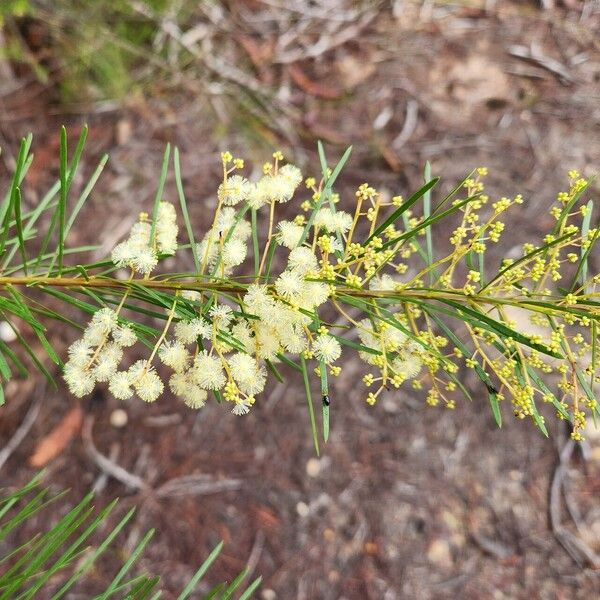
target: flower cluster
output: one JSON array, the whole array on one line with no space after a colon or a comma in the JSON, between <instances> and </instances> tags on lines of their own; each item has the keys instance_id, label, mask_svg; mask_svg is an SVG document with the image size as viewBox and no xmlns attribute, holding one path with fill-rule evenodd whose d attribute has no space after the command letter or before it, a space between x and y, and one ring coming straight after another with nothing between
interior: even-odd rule
<instances>
[{"instance_id":1,"label":"flower cluster","mask_svg":"<svg viewBox=\"0 0 600 600\"><path fill-rule=\"evenodd\" d=\"M118 244L112 251L112 260L117 267L129 267L133 272L145 275L149 275L157 265L160 255L172 255L176 253L177 247L177 237L178 229L176 221L176 212L174 206L167 202L159 202L154 229L146 213L141 213L138 222L133 226L127 240Z\"/></svg>"},{"instance_id":2,"label":"flower cluster","mask_svg":"<svg viewBox=\"0 0 600 600\"><path fill-rule=\"evenodd\" d=\"M74 342L68 350L68 360L65 365L64 378L70 390L76 397L80 398L91 393L97 382L113 381L120 363L123 357L123 348L132 346L137 340L135 332L128 326L122 326L118 324L117 313L108 307L95 312L92 319L84 330L82 338Z\"/></svg>"},{"instance_id":3,"label":"flower cluster","mask_svg":"<svg viewBox=\"0 0 600 600\"><path fill-rule=\"evenodd\" d=\"M223 170L213 222L194 249L198 271L186 277L160 278L161 289L171 285L165 325L149 357L119 372L123 347L136 341L131 328L119 324L119 310L102 309L94 316L82 339L72 344L64 377L77 397L90 393L96 382L107 382L114 396L125 400L135 394L147 403L155 400L164 389L159 372L169 369L168 389L191 408L202 408L210 394L233 404L234 414L247 414L265 387L269 370L277 374L282 363L306 372L306 361L314 360L324 396L327 392L327 377L341 372L338 362L344 345L354 348L365 365L366 402L373 406L381 395L406 384L423 391L426 404L455 408L455 392L470 393L461 381L464 371L472 369L489 398L496 420L500 421L500 404L508 399L517 418L529 417L545 432L545 422L537 404L551 403L558 417L572 421L574 439L581 439L588 414L599 414L593 390L599 379L600 356L596 323L600 316L596 300L600 277L589 273L588 258L600 231L590 226L590 206L579 202L589 183L571 171L569 190L560 194L550 212L557 224L538 244L525 243L521 256L504 259L494 270L484 258L489 246L498 244L504 232L503 213L525 201L520 195L490 202L484 188L485 168L479 168L436 209L412 213L401 196L389 197L364 183L346 205L331 189L331 171L325 171L322 181L303 177L296 165L282 164L283 156L277 151L255 183L240 174L245 162L226 152L221 155ZM161 258L177 250L177 227L173 205L161 201L154 222L144 213L112 254L113 263L143 277L144 285L152 287L151 273ZM450 253L436 257L431 228L442 210L460 219L448 237ZM276 205L289 203L283 220L276 220ZM245 277L234 278L234 268L249 265ZM267 234L261 236L258 224L261 213ZM303 196L297 204L289 202L300 189ZM155 370L154 357L164 366ZM273 260L278 245L281 258Z\"/></svg>"}]
</instances>

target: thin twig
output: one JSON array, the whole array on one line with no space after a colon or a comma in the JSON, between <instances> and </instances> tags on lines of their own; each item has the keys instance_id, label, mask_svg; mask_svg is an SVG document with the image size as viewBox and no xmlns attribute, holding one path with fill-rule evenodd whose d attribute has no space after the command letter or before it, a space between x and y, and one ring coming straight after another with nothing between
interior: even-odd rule
<instances>
[{"instance_id":1,"label":"thin twig","mask_svg":"<svg viewBox=\"0 0 600 600\"><path fill-rule=\"evenodd\" d=\"M95 481L92 487L92 492L95 494L102 492L106 486L108 482L109 478L109 474L103 470L99 475ZM120 444L114 442L111 446L108 459L115 464L119 456L120 450Z\"/></svg>"},{"instance_id":2,"label":"thin twig","mask_svg":"<svg viewBox=\"0 0 600 600\"><path fill-rule=\"evenodd\" d=\"M93 441L92 431L94 420L94 416L88 416L84 422L82 430L82 437L88 454L97 465L101 469L108 474L122 483L134 489L141 490L149 490L150 488L146 482L139 477L131 473L98 451Z\"/></svg>"},{"instance_id":3,"label":"thin twig","mask_svg":"<svg viewBox=\"0 0 600 600\"><path fill-rule=\"evenodd\" d=\"M553 476L550 490L549 513L552 530L557 540L576 563L581 567L587 563L596 569L600 567L600 557L588 545L565 528L561 522L561 502L560 498L563 487L564 478L567 472L569 462L575 448L575 444L572 440L568 440L561 450L558 463Z\"/></svg>"},{"instance_id":4,"label":"thin twig","mask_svg":"<svg viewBox=\"0 0 600 600\"><path fill-rule=\"evenodd\" d=\"M212 480L208 475L190 475L172 479L168 481L156 490L156 496L160 498L169 497L175 497L189 495L207 495L225 491L238 490L242 485L242 480L236 479Z\"/></svg>"},{"instance_id":5,"label":"thin twig","mask_svg":"<svg viewBox=\"0 0 600 600\"><path fill-rule=\"evenodd\" d=\"M509 54L520 59L529 61L543 68L556 76L563 85L568 85L573 84L575 80L572 76L567 68L563 64L556 60L541 54L539 48L532 44L530 48L520 45L511 45L508 49Z\"/></svg>"},{"instance_id":6,"label":"thin twig","mask_svg":"<svg viewBox=\"0 0 600 600\"><path fill-rule=\"evenodd\" d=\"M396 151L400 150L405 143L409 140L415 129L418 121L418 102L412 99L408 101L406 108L406 114L404 124L402 129L398 136L392 141L392 148Z\"/></svg>"},{"instance_id":7,"label":"thin twig","mask_svg":"<svg viewBox=\"0 0 600 600\"><path fill-rule=\"evenodd\" d=\"M1 469L17 447L18 447L27 435L33 425L39 414L41 406L41 402L38 400L33 402L20 425L6 445L0 452L0 469Z\"/></svg>"}]
</instances>

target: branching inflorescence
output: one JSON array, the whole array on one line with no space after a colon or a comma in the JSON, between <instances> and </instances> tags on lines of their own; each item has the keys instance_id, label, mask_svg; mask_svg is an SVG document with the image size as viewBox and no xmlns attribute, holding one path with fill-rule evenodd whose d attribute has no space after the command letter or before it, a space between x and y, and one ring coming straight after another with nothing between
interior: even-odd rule
<instances>
[{"instance_id":1,"label":"branching inflorescence","mask_svg":"<svg viewBox=\"0 0 600 600\"><path fill-rule=\"evenodd\" d=\"M281 364L303 373L315 443L315 421L310 393L309 368L319 377L323 399L325 439L328 434L329 404L328 377L340 375L342 347L353 349L365 364L365 401L373 406L384 393L404 385L423 391L428 405L454 408L457 392L471 397L464 380L465 370L473 370L490 402L496 421L501 424L501 405L508 400L517 418L530 418L547 434L544 418L537 408L543 403L551 404L558 418L572 422L572 439L581 440L587 416L599 414L593 390L599 379L598 329L600 275L591 273L589 263L599 230L591 226L593 203L582 198L591 183L572 171L568 190L560 193L550 212L556 224L538 244L524 243L521 253L494 266L485 260L487 249L502 240L504 212L525 202L521 196L490 201L484 191L485 168L478 168L445 198L434 204L430 192L437 182L426 169L425 185L408 199L384 196L365 182L350 200L335 193L332 188L350 151L332 171L319 145L322 178L306 178L277 151L256 182L243 177L244 161L222 153L223 173L212 224L197 244L188 214L175 150L175 173L181 211L190 243L179 247L176 206L163 200L163 185L170 154L168 148L153 214L142 214L127 239L112 250L112 265L54 269L53 259L48 272L0 277L0 285L7 287L25 283L64 299L60 285L95 299L97 307L80 301L79 306L93 315L81 338L71 345L63 376L77 398L91 393L97 383L105 383L116 398L155 402L166 387L192 409L202 408L210 394L231 404L233 414L248 414L272 373L279 380ZM195 270L187 274L155 274L161 259L179 251L193 254ZM140 342L148 347L146 357L128 366L122 349ZM438 222L454 224L442 248L434 248L432 232ZM159 330L127 317L132 312L162 319L164 326ZM285 219L278 218L284 203Z\"/></svg>"}]
</instances>

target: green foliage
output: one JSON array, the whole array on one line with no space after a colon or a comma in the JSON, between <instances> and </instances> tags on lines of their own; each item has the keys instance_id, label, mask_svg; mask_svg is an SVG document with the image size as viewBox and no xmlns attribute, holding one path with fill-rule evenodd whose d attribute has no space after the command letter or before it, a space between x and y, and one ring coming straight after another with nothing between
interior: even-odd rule
<instances>
[{"instance_id":1,"label":"green foliage","mask_svg":"<svg viewBox=\"0 0 600 600\"><path fill-rule=\"evenodd\" d=\"M131 93L132 89L152 79L152 74L139 67L162 62L163 57L157 56L152 44L160 29L158 24L164 13L174 5L173 0L144 0L138 4L139 10L129 0L96 0L92 2L77 0L8 0L8 5L2 2L0 8L0 25L2 17L17 18L26 15L43 23L48 35L53 57L60 65L59 84L65 101L75 101L105 99L119 99ZM19 51L13 46L12 57L31 63L32 58L22 43ZM43 65L37 62L34 69L41 78L46 79L47 74ZM152 18L143 15L147 10Z\"/></svg>"},{"instance_id":2,"label":"green foliage","mask_svg":"<svg viewBox=\"0 0 600 600\"><path fill-rule=\"evenodd\" d=\"M29 0L4 0L0 5L0 25L2 24L3 20L8 17L22 17L28 13L30 9L30 5Z\"/></svg>"},{"instance_id":3,"label":"green foliage","mask_svg":"<svg viewBox=\"0 0 600 600\"><path fill-rule=\"evenodd\" d=\"M0 600L23 600L37 598L39 592L54 600L67 597L79 583L84 583L87 574L105 553L114 553L120 536L134 516L135 510L131 509L105 534L99 534L106 529L106 521L119 503L116 499L100 511L93 506L93 494L88 494L46 531L40 531L0 558ZM51 505L65 501L65 493L52 494L40 485L40 478L36 478L19 490L0 492L0 542L10 543L31 523L44 522ZM136 563L156 531L150 530L140 540L104 590L96 592L93 600L107 600L111 598L125 598L139 600L160 598L161 593L159 589L160 578L137 570ZM184 600L197 591L210 567L218 557L223 547L222 541L210 554L177 597L177 600ZM229 590L229 594L236 590L245 598L250 598L261 582L260 577L251 582L244 592L242 585L248 572L244 570L231 583L221 582L204 596L206 600L217 597L213 590ZM219 598L230 597L223 593Z\"/></svg>"}]
</instances>

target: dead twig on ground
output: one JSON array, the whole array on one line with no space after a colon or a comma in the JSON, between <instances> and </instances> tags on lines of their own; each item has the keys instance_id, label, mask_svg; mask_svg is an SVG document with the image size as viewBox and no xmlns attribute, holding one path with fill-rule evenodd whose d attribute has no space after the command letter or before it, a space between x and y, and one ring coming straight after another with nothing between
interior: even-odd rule
<instances>
[{"instance_id":1,"label":"dead twig on ground","mask_svg":"<svg viewBox=\"0 0 600 600\"><path fill-rule=\"evenodd\" d=\"M317 58L323 54L356 38L377 16L377 10L366 12L351 25L344 28L339 28L335 33L327 33L320 36L316 42L308 44L304 47L286 51L285 48L291 41L291 35L281 36L278 40L274 54L273 64L288 64L307 59Z\"/></svg>"},{"instance_id":2,"label":"dead twig on ground","mask_svg":"<svg viewBox=\"0 0 600 600\"><path fill-rule=\"evenodd\" d=\"M141 478L129 472L118 464L98 451L93 441L92 431L94 420L94 416L88 416L84 421L82 432L82 437L87 454L97 465L100 469L119 481L132 488L138 490L150 490L148 484Z\"/></svg>"},{"instance_id":3,"label":"dead twig on ground","mask_svg":"<svg viewBox=\"0 0 600 600\"><path fill-rule=\"evenodd\" d=\"M106 486L108 482L109 476L106 471L102 471L95 481L92 487L92 492L95 494L102 492ZM120 444L115 443L111 445L108 459L113 462L116 462L119 456L120 452Z\"/></svg>"},{"instance_id":4,"label":"dead twig on ground","mask_svg":"<svg viewBox=\"0 0 600 600\"><path fill-rule=\"evenodd\" d=\"M530 47L519 45L512 45L508 47L508 52L511 56L534 63L556 76L559 82L564 85L571 85L576 81L567 68L557 60L549 57L542 54L540 49L532 43Z\"/></svg>"},{"instance_id":5,"label":"dead twig on ground","mask_svg":"<svg viewBox=\"0 0 600 600\"><path fill-rule=\"evenodd\" d=\"M36 399L31 405L23 420L4 448L0 452L0 469L1 469L17 447L18 447L25 438L38 417L42 403Z\"/></svg>"},{"instance_id":6,"label":"dead twig on ground","mask_svg":"<svg viewBox=\"0 0 600 600\"><path fill-rule=\"evenodd\" d=\"M206 495L225 491L238 490L242 485L242 481L238 479L213 480L210 475L202 474L196 475L184 476L172 479L168 481L156 490L156 496L160 498L169 497L178 497L188 495Z\"/></svg>"},{"instance_id":7,"label":"dead twig on ground","mask_svg":"<svg viewBox=\"0 0 600 600\"><path fill-rule=\"evenodd\" d=\"M576 563L581 567L587 564L596 569L600 567L600 557L588 545L565 528L561 522L561 502L560 498L567 469L575 447L575 442L569 439L562 449L559 455L559 459L551 483L550 492L549 513L552 530L557 540Z\"/></svg>"}]
</instances>

